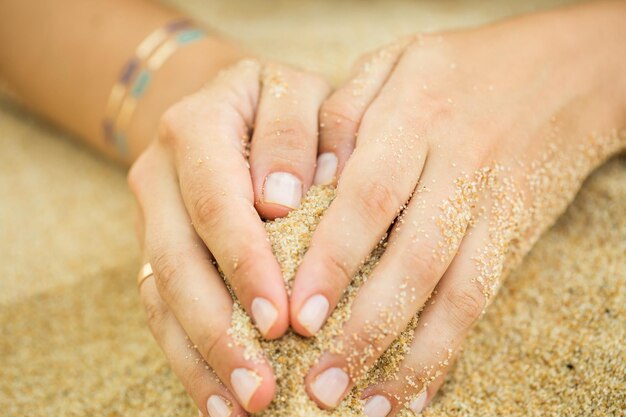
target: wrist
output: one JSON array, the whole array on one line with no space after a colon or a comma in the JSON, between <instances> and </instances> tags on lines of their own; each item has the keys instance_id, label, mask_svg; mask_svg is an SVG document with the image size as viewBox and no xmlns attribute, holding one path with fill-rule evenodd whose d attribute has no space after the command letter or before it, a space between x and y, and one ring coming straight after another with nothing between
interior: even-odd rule
<instances>
[{"instance_id":1,"label":"wrist","mask_svg":"<svg viewBox=\"0 0 626 417\"><path fill-rule=\"evenodd\" d=\"M142 99L138 104L131 123L128 128L129 152L131 161L137 158L155 137L159 119L165 110L185 96L199 89L207 83L221 70L249 55L235 44L216 36L209 36L175 52L172 56L159 70L154 73L150 88L146 92Z\"/></svg>"}]
</instances>

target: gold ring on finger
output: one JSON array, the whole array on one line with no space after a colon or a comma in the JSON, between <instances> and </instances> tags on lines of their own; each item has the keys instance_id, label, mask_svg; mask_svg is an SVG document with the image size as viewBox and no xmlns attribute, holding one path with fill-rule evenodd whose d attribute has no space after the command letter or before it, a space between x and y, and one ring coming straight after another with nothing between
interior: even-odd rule
<instances>
[{"instance_id":1,"label":"gold ring on finger","mask_svg":"<svg viewBox=\"0 0 626 417\"><path fill-rule=\"evenodd\" d=\"M150 277L154 275L153 272L152 268L150 263L149 262L145 264L144 264L140 270L137 277L137 285L139 289L143 283Z\"/></svg>"}]
</instances>

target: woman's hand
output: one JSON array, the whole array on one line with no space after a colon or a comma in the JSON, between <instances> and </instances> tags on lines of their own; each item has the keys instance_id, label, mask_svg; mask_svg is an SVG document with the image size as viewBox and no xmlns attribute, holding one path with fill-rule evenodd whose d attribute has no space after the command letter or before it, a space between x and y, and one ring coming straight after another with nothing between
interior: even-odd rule
<instances>
[{"instance_id":1,"label":"woman's hand","mask_svg":"<svg viewBox=\"0 0 626 417\"><path fill-rule=\"evenodd\" d=\"M144 245L146 261L152 265L155 279L147 279L140 288L153 334L203 415L220 416L239 416L265 408L273 398L275 390L274 375L268 363L249 360L242 348L236 346L229 334L233 300L216 267L217 263L238 299L253 319L264 338L278 338L288 329L288 300L280 268L273 254L259 214L268 218L282 216L300 204L301 197L313 181L317 148L318 109L330 90L321 78L279 65L262 66L252 61L244 61L220 74L210 85L173 106L163 116L158 138L135 163L129 175L129 182L140 206L140 239Z\"/></svg>"},{"instance_id":2,"label":"woman's hand","mask_svg":"<svg viewBox=\"0 0 626 417\"><path fill-rule=\"evenodd\" d=\"M368 417L392 416L406 405L419 412L433 397L468 330L482 312L488 299L497 289L501 275L526 253L540 233L562 212L589 171L609 155L625 147L625 136L610 130L624 128L626 86L623 53L625 4L596 4L527 17L471 31L416 37L367 56L357 68L354 77L327 100L321 110L320 161L333 161L320 177L329 182L341 173L336 196L319 225L296 275L290 306L292 327L305 337L315 334L329 316L354 274L397 218L382 259L357 295L336 352L326 352L305 378L309 395L323 408L333 408L419 312L411 347L394 378L378 382L364 391Z\"/></svg>"}]
</instances>

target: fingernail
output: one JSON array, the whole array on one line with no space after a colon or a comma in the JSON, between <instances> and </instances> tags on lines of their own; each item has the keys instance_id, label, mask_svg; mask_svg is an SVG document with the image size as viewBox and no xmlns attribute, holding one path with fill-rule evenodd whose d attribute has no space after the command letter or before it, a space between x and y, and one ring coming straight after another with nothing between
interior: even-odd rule
<instances>
[{"instance_id":1,"label":"fingernail","mask_svg":"<svg viewBox=\"0 0 626 417\"><path fill-rule=\"evenodd\" d=\"M331 183L335 179L338 163L337 157L334 153L328 152L319 155L317 159L317 166L315 174L313 183L316 185L327 184Z\"/></svg>"},{"instance_id":2,"label":"fingernail","mask_svg":"<svg viewBox=\"0 0 626 417\"><path fill-rule=\"evenodd\" d=\"M420 414L423 409L426 403L427 398L427 394L426 390L424 390L416 397L412 400L409 406L410 409L414 412Z\"/></svg>"},{"instance_id":3,"label":"fingernail","mask_svg":"<svg viewBox=\"0 0 626 417\"><path fill-rule=\"evenodd\" d=\"M217 395L213 395L209 397L207 402L207 406L209 417L229 417L231 413L231 408L229 404L225 399Z\"/></svg>"},{"instance_id":4,"label":"fingernail","mask_svg":"<svg viewBox=\"0 0 626 417\"><path fill-rule=\"evenodd\" d=\"M271 302L264 298L258 297L253 300L251 305L251 309L253 317L258 328L264 336L270 330L274 323L278 315L278 312Z\"/></svg>"},{"instance_id":5,"label":"fingernail","mask_svg":"<svg viewBox=\"0 0 626 417\"><path fill-rule=\"evenodd\" d=\"M204 417L201 411L199 409L198 412L198 417Z\"/></svg>"},{"instance_id":6,"label":"fingernail","mask_svg":"<svg viewBox=\"0 0 626 417\"><path fill-rule=\"evenodd\" d=\"M255 392L262 382L262 378L254 372L243 368L236 368L231 374L231 383L240 402L245 407L247 407L250 400Z\"/></svg>"},{"instance_id":7,"label":"fingernail","mask_svg":"<svg viewBox=\"0 0 626 417\"><path fill-rule=\"evenodd\" d=\"M302 183L297 177L289 173L283 172L276 172L267 176L264 187L264 202L273 203L296 209L300 204L302 196Z\"/></svg>"},{"instance_id":8,"label":"fingernail","mask_svg":"<svg viewBox=\"0 0 626 417\"><path fill-rule=\"evenodd\" d=\"M375 396L368 398L364 406L364 413L366 417L386 417L390 412L392 407L390 401L385 397L381 395L375 395Z\"/></svg>"},{"instance_id":9,"label":"fingernail","mask_svg":"<svg viewBox=\"0 0 626 417\"><path fill-rule=\"evenodd\" d=\"M318 375L314 382L311 385L312 392L317 399L325 405L329 407L335 407L341 398L349 383L349 378L346 372L339 368L330 368Z\"/></svg>"},{"instance_id":10,"label":"fingernail","mask_svg":"<svg viewBox=\"0 0 626 417\"><path fill-rule=\"evenodd\" d=\"M298 320L300 324L308 330L311 334L315 334L321 327L325 319L329 309L329 302L326 297L318 294L309 298L302 307L298 315Z\"/></svg>"}]
</instances>

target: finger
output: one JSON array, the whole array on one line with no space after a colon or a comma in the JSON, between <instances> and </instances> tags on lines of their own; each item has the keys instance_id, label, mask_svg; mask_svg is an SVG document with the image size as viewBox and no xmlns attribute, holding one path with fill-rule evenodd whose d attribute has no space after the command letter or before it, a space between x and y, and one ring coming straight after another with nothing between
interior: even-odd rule
<instances>
[{"instance_id":1,"label":"finger","mask_svg":"<svg viewBox=\"0 0 626 417\"><path fill-rule=\"evenodd\" d=\"M341 351L327 352L309 372L306 378L307 388L311 398L326 405L337 404L352 386L381 355L406 327L430 295L449 264L468 225L462 223L468 217L454 207L445 207L442 214L442 203L454 196L455 183L452 178L442 178L441 159L429 158L416 192L402 215L398 219L387 244L385 252L373 271L358 292L352 304L350 318L344 323L342 335L335 344L342 347ZM345 373L344 380L349 381L343 390L334 390L335 397L329 398L325 390L317 385L322 375L339 370ZM448 219L459 222L453 236L442 232L441 227ZM431 189L427 186L437 173L441 182L437 188Z\"/></svg>"},{"instance_id":2,"label":"finger","mask_svg":"<svg viewBox=\"0 0 626 417\"><path fill-rule=\"evenodd\" d=\"M184 207L173 172L168 172L168 166L163 160L165 152L153 146L135 165L132 184L145 219L145 241L146 253L153 269L159 293L200 353L247 411L257 411L266 407L273 398L275 390L274 375L268 363L263 359L258 360L246 359L243 348L237 345L228 334L233 310L233 301L222 279L213 266L211 256L193 228Z\"/></svg>"},{"instance_id":3,"label":"finger","mask_svg":"<svg viewBox=\"0 0 626 417\"><path fill-rule=\"evenodd\" d=\"M310 335L316 333L336 304L355 272L381 239L400 210L410 197L421 174L427 150L427 142L415 139L419 133L407 112L400 111L394 97L386 97L383 101L372 104L363 121L358 146L348 162L337 187L336 196L318 226L296 275L291 298L291 323L295 331L303 335ZM403 130L401 126L411 126Z\"/></svg>"},{"instance_id":4,"label":"finger","mask_svg":"<svg viewBox=\"0 0 626 417\"><path fill-rule=\"evenodd\" d=\"M266 231L253 205L253 190L242 141L252 124L258 98L260 65L247 61L225 72L211 85L195 95L189 97L168 111L165 117L161 132L162 142L173 151L183 199L197 232L217 261L242 305L255 321L257 327L266 338L280 337L288 327L288 300L280 268L272 252Z\"/></svg>"},{"instance_id":5,"label":"finger","mask_svg":"<svg viewBox=\"0 0 626 417\"><path fill-rule=\"evenodd\" d=\"M415 414L420 414L433 401L447 377L447 376L454 366L458 357L458 352L454 352L452 358L448 361L450 365L443 369L439 375L423 389L415 394L417 390L413 389L414 393L409 396L410 400L404 402L404 407L400 406L394 412L390 398L396 399L400 404L403 397L395 392L388 391L384 388L376 386L371 386L364 390L362 396L364 412L365 417L390 417L398 414L402 408L407 408Z\"/></svg>"},{"instance_id":6,"label":"finger","mask_svg":"<svg viewBox=\"0 0 626 417\"><path fill-rule=\"evenodd\" d=\"M483 287L486 270L481 270L480 259L485 253L483 249L488 247L489 234L488 221L481 221L463 241L457 255L436 288L436 293L421 313L414 334L414 339L410 350L401 364L396 378L375 385L366 390L366 395L371 397L377 395L385 397L392 406L392 411L388 415L393 415L406 405L418 414L430 402L439 388L446 372L452 363L452 359L473 324L483 311L486 301L485 293L491 290Z\"/></svg>"},{"instance_id":7,"label":"finger","mask_svg":"<svg viewBox=\"0 0 626 417\"><path fill-rule=\"evenodd\" d=\"M403 50L412 38L406 38L365 56L357 62L348 81L334 92L323 104L320 110L320 134L319 153L314 180L314 184L326 184L333 183L338 178L354 148L357 133L362 118L367 108L376 97L378 93L387 80Z\"/></svg>"},{"instance_id":8,"label":"finger","mask_svg":"<svg viewBox=\"0 0 626 417\"><path fill-rule=\"evenodd\" d=\"M213 371L204 361L199 353L194 349L185 332L158 293L154 279L148 278L141 286L140 290L141 296L148 318L148 323L154 337L166 356L173 370L203 415L207 415L211 417L233 416L246 416L245 410L239 405L237 400L220 381Z\"/></svg>"},{"instance_id":9,"label":"finger","mask_svg":"<svg viewBox=\"0 0 626 417\"><path fill-rule=\"evenodd\" d=\"M430 403L434 400L447 378L449 374L454 368L461 350L458 350L452 354L452 358L448 361L448 365L442 370L440 375L427 385L426 389L421 392L422 397L412 395L413 401L407 405L415 412L421 408L422 411L428 407ZM426 398L425 404L419 404L425 396Z\"/></svg>"},{"instance_id":10,"label":"finger","mask_svg":"<svg viewBox=\"0 0 626 417\"><path fill-rule=\"evenodd\" d=\"M250 154L250 163L257 211L264 217L271 219L285 216L290 210L299 206L303 195L309 188L313 179L318 143L318 114L320 105L329 92L329 85L320 77L298 71L281 65L269 64L263 69L261 98L257 112Z\"/></svg>"}]
</instances>

